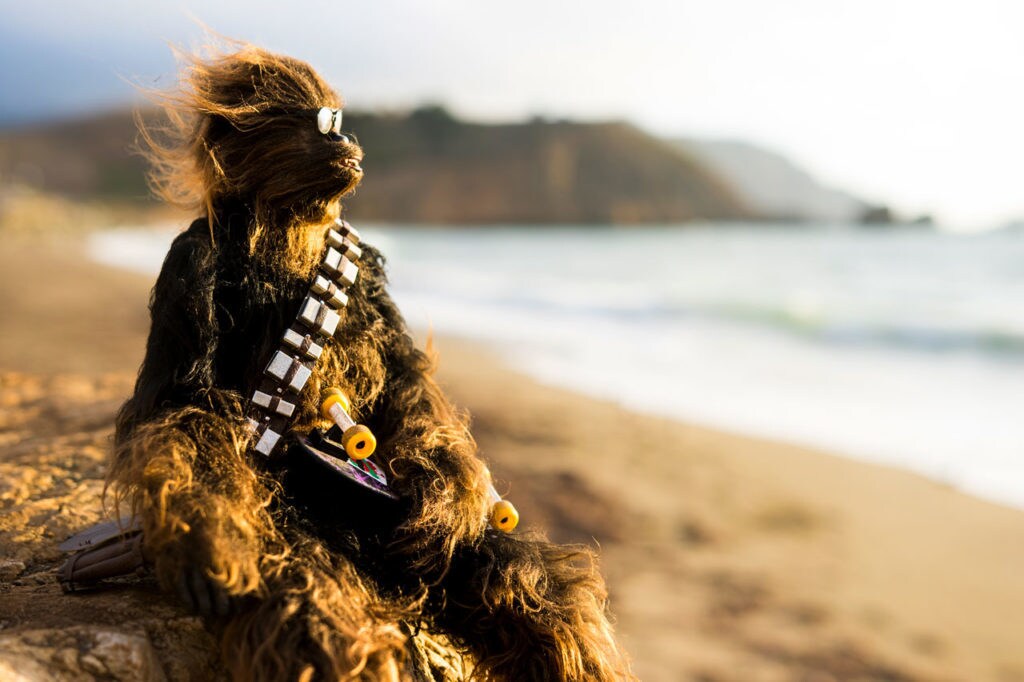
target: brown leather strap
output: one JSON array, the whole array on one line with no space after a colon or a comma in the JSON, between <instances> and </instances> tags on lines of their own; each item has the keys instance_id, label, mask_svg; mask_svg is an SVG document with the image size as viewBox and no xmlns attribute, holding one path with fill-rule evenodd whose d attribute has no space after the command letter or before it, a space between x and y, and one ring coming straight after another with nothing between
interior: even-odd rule
<instances>
[{"instance_id":1,"label":"brown leather strap","mask_svg":"<svg viewBox=\"0 0 1024 682\"><path fill-rule=\"evenodd\" d=\"M318 312L313 324L314 329L320 330L323 329L324 322L330 309L324 302L318 300L319 306Z\"/></svg>"},{"instance_id":2,"label":"brown leather strap","mask_svg":"<svg viewBox=\"0 0 1024 682\"><path fill-rule=\"evenodd\" d=\"M339 218L334 221L336 225L343 236L349 238L353 243L358 244L360 241L360 236L357 230L350 225L347 221Z\"/></svg>"},{"instance_id":3,"label":"brown leather strap","mask_svg":"<svg viewBox=\"0 0 1024 682\"><path fill-rule=\"evenodd\" d=\"M291 385L302 364L298 358L292 358L292 362L282 379L282 385L287 387Z\"/></svg>"}]
</instances>

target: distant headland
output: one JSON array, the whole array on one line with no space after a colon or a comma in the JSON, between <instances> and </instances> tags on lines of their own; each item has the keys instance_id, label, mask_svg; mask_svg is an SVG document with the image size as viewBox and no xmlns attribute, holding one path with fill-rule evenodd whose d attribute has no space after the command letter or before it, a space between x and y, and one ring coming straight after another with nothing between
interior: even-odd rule
<instances>
[{"instance_id":1,"label":"distant headland","mask_svg":"<svg viewBox=\"0 0 1024 682\"><path fill-rule=\"evenodd\" d=\"M519 123L485 124L460 121L439 105L430 105L404 112L346 112L345 130L354 133L366 151L364 182L346 204L355 220L454 225L523 224L675 224L699 221L846 223L898 222L889 209L824 186L779 155L742 142L710 140L662 140L624 121L589 123L535 118ZM77 211L83 224L108 214L147 216L160 213L145 184L145 160L132 150L137 137L131 111L126 108L60 121L21 125L0 130L0 223L43 221L49 211ZM158 113L144 110L142 116L151 121Z\"/></svg>"}]
</instances>

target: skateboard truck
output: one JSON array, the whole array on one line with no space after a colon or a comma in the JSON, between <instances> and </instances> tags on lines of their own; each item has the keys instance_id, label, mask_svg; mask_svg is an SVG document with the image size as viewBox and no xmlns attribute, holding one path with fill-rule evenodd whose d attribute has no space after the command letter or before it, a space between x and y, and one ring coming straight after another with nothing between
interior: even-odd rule
<instances>
[{"instance_id":1,"label":"skateboard truck","mask_svg":"<svg viewBox=\"0 0 1024 682\"><path fill-rule=\"evenodd\" d=\"M327 389L322 393L321 412L324 418L333 421L341 431L341 443L347 455L353 460L360 460L365 459L374 453L376 446L376 439L368 427L355 423L349 414L351 407L349 399L341 389L335 387Z\"/></svg>"}]
</instances>

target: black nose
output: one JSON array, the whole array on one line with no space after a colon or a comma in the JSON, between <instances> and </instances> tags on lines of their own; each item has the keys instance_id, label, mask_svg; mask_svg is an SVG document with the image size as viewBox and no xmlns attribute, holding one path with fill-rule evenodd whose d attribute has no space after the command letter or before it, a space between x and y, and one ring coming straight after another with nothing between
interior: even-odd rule
<instances>
[{"instance_id":1,"label":"black nose","mask_svg":"<svg viewBox=\"0 0 1024 682\"><path fill-rule=\"evenodd\" d=\"M338 133L332 133L328 136L332 141L344 143L346 144L350 142L350 138L346 135Z\"/></svg>"}]
</instances>

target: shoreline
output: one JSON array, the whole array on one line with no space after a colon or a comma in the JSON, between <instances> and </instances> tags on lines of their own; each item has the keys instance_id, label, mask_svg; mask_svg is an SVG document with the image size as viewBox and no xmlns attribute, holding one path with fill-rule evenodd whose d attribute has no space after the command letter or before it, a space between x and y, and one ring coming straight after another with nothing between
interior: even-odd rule
<instances>
[{"instance_id":1,"label":"shoreline","mask_svg":"<svg viewBox=\"0 0 1024 682\"><path fill-rule=\"evenodd\" d=\"M364 236L389 254L393 293L412 327L423 330L435 324L443 335L461 336L499 350L502 360L533 379L597 398L613 393L625 409L757 438L834 453L849 458L913 471L990 501L1024 510L1024 472L1014 465L1024 432L1011 409L1024 398L1024 365L1006 367L958 354L909 353L908 349L813 342L776 325L737 326L697 315L694 319L624 307L621 298L668 296L661 286L626 278L619 287L599 289L612 302L605 308L580 288L601 285L589 273L564 283L566 290L552 294L551 261L540 259L532 271L509 273L508 262L520 260L522 239L507 231L500 237L467 237L451 230L441 238L464 257L449 259L447 250L410 228L376 231L371 227ZM174 229L153 231L110 230L89 236L89 255L98 262L155 277ZM542 243L546 248L584 247L578 230ZM979 409L970 396L990 396L988 409ZM535 283L519 288L509 284L522 274ZM710 242L696 241L684 249L708 249ZM509 255L491 262L493 249L509 251ZM704 260L722 255L712 248ZM490 266L473 265L474 255ZM651 353L635 352L652 345Z\"/></svg>"},{"instance_id":2,"label":"shoreline","mask_svg":"<svg viewBox=\"0 0 1024 682\"><path fill-rule=\"evenodd\" d=\"M456 403L472 412L473 432L502 489L521 511L524 526L540 524L558 541L598 543L619 628L642 679L776 680L817 673L837 679L900 679L1024 680L1024 655L1018 644L1024 627L1024 512L976 498L905 470L625 410L614 403L540 383L504 365L498 353L477 342L445 336L435 340L440 354L439 380ZM10 304L0 310L0 361L5 409L0 454L4 480L26 481L17 496L0 498L10 516L51 494L54 481L34 481L25 448L58 449L65 441L45 431L47 419L57 419L70 429L108 429L119 395L127 393L142 355L148 323L145 302L153 278L90 263L84 256L84 241L17 239L0 246L0 292ZM59 537L25 540L19 528L0 524L1 547L7 555L50 556ZM0 583L0 600L21 594L30 605L39 588ZM1 632L20 631L47 620L29 609ZM71 385L74 405L63 409L46 390ZM68 526L67 512L55 507L52 518ZM99 431L91 447L102 448Z\"/></svg>"},{"instance_id":3,"label":"shoreline","mask_svg":"<svg viewBox=\"0 0 1024 682\"><path fill-rule=\"evenodd\" d=\"M664 420L683 426L704 429L724 436L750 440L761 443L770 443L785 447L812 452L822 456L830 457L916 476L929 483L991 505L1013 511L1024 513L1024 503L1015 503L998 495L975 489L937 474L921 470L912 464L891 461L884 456L870 455L810 438L804 439L782 435L765 434L752 429L748 430L739 425L715 422L675 415L667 410L659 410L646 405L627 404L622 401L612 400L610 402L621 410L657 420ZM502 364L510 371L542 387L558 390L590 400L602 400L602 398L584 389L545 380L540 374L526 367L518 366L485 340L462 335L450 334L439 337L453 343L479 346L493 356L493 360ZM426 333L421 330L414 330L414 335L418 340L426 337Z\"/></svg>"}]
</instances>

